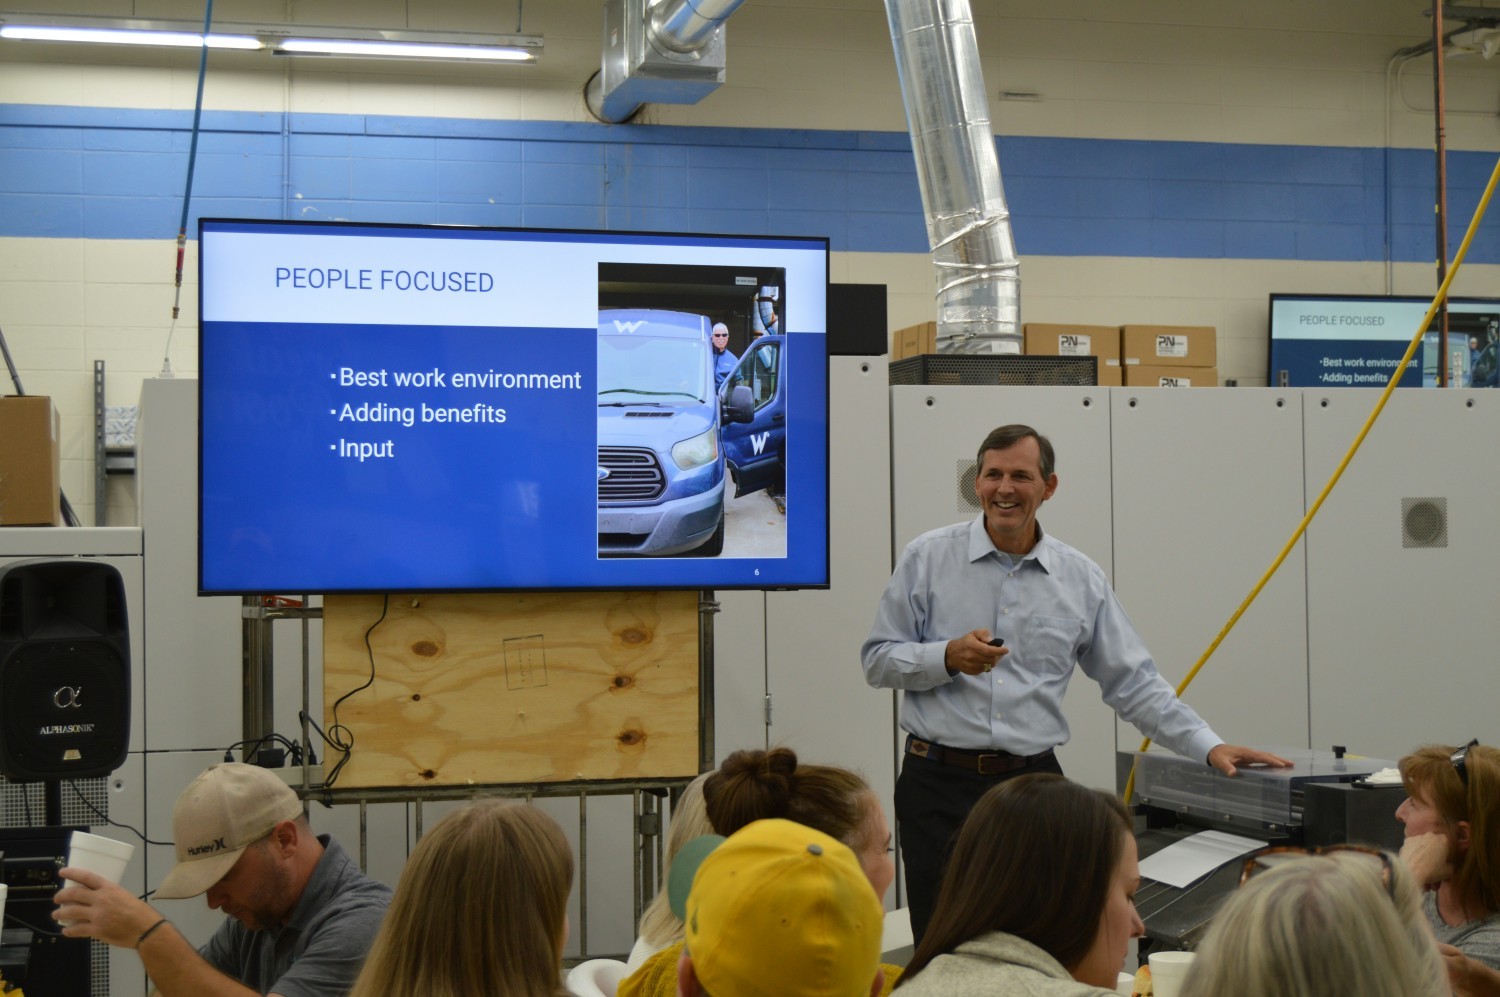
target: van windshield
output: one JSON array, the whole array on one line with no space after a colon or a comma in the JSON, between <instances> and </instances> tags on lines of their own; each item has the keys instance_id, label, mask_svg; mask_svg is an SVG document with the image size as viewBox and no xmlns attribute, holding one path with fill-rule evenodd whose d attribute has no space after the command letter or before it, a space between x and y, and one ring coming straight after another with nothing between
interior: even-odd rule
<instances>
[{"instance_id":1,"label":"van windshield","mask_svg":"<svg viewBox=\"0 0 1500 997\"><path fill-rule=\"evenodd\" d=\"M706 403L711 392L711 377L705 357L707 345L701 341L631 336L601 336L598 340L598 359L597 380L600 405L660 404L667 405Z\"/></svg>"}]
</instances>

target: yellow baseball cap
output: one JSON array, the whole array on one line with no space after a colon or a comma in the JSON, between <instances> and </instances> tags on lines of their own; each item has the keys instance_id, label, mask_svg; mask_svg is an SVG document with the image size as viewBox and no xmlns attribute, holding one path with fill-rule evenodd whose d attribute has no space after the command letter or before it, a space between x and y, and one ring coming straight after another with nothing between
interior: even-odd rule
<instances>
[{"instance_id":1,"label":"yellow baseball cap","mask_svg":"<svg viewBox=\"0 0 1500 997\"><path fill-rule=\"evenodd\" d=\"M699 983L716 997L868 997L879 966L884 911L852 850L832 837L787 820L771 819L748 824L706 855L699 866L685 905L686 947Z\"/></svg>"}]
</instances>

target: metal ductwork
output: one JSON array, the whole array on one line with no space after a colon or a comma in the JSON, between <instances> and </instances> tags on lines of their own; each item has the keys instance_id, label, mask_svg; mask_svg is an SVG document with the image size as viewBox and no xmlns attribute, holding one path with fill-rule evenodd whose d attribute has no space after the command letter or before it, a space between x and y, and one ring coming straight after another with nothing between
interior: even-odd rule
<instances>
[{"instance_id":1,"label":"metal ductwork","mask_svg":"<svg viewBox=\"0 0 1500 997\"><path fill-rule=\"evenodd\" d=\"M627 122L647 103L695 104L725 81L725 22L744 0L606 0L602 68L585 85L585 102L592 116L607 123Z\"/></svg>"},{"instance_id":2,"label":"metal ductwork","mask_svg":"<svg viewBox=\"0 0 1500 997\"><path fill-rule=\"evenodd\" d=\"M969 0L885 0L936 272L938 352L977 353L1020 353L1019 264L1004 195Z\"/></svg>"}]
</instances>

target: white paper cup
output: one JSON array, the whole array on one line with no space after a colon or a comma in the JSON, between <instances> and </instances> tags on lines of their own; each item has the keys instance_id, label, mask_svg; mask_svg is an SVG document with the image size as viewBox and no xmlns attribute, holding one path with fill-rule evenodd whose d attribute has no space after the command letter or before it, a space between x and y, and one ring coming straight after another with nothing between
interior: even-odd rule
<instances>
[{"instance_id":1,"label":"white paper cup","mask_svg":"<svg viewBox=\"0 0 1500 997\"><path fill-rule=\"evenodd\" d=\"M135 845L82 831L73 831L70 840L68 866L88 870L104 877L112 883L119 883L135 850Z\"/></svg>"},{"instance_id":2,"label":"white paper cup","mask_svg":"<svg viewBox=\"0 0 1500 997\"><path fill-rule=\"evenodd\" d=\"M1178 951L1151 952L1149 959L1155 997L1178 997L1195 953Z\"/></svg>"},{"instance_id":3,"label":"white paper cup","mask_svg":"<svg viewBox=\"0 0 1500 997\"><path fill-rule=\"evenodd\" d=\"M1130 973L1120 972L1117 979L1117 985L1114 992L1122 997L1130 997L1134 992L1134 975Z\"/></svg>"}]
</instances>

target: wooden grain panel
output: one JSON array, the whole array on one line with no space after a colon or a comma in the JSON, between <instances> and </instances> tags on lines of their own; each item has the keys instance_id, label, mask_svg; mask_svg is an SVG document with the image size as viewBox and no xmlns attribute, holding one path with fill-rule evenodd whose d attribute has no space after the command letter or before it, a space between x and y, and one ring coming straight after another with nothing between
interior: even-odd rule
<instances>
[{"instance_id":1,"label":"wooden grain panel","mask_svg":"<svg viewBox=\"0 0 1500 997\"><path fill-rule=\"evenodd\" d=\"M335 783L340 788L500 784L694 776L698 760L698 595L692 592L604 592L392 595L386 617L369 636L376 672L371 686L346 698L338 708L338 719L355 737L352 755ZM332 725L332 704L371 677L364 634L381 615L382 595L324 598L324 725Z\"/></svg>"}]
</instances>

